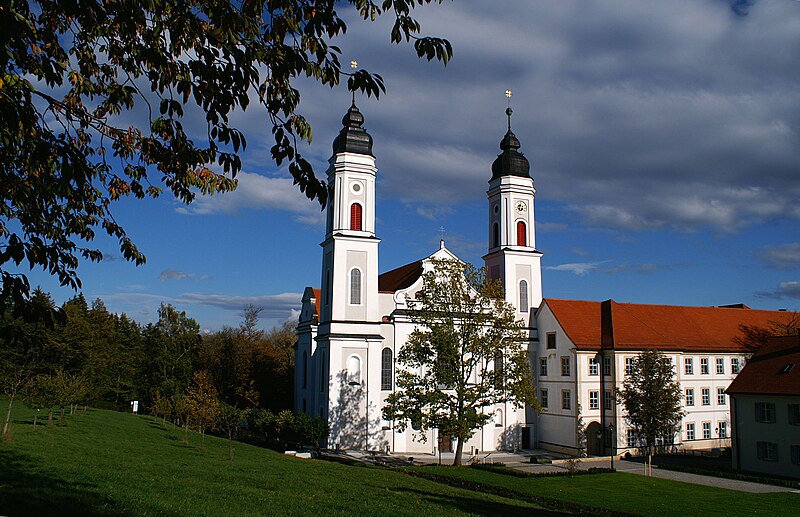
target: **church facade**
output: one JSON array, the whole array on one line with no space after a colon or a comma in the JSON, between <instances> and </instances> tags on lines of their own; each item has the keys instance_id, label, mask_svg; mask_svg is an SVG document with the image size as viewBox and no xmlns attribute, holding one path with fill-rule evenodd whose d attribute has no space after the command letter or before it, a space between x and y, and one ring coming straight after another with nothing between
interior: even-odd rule
<instances>
[{"instance_id":1,"label":"church facade","mask_svg":"<svg viewBox=\"0 0 800 517\"><path fill-rule=\"evenodd\" d=\"M295 409L327 420L331 431L326 446L352 449L434 453L456 449L450 436L439 436L435 428L423 436L410 424L403 433L396 430L392 422L382 419L382 408L395 387L396 357L416 325L408 318L408 304L422 287L422 275L431 269L433 259L459 260L444 244L430 256L379 275L378 268L379 238L375 227L376 161L372 151L372 138L363 127L364 119L354 103L342 119L343 127L334 142L327 177L330 193L322 258L321 287L304 289L296 350ZM502 280L508 302L513 305L526 328L529 350L535 346L536 331L532 315L542 300L540 254L535 248L534 189L527 159L519 152L520 144L511 129L508 109L509 127L501 142L501 153L493 163L488 187L487 253L484 257L488 275ZM465 444L464 451L512 450L532 445L531 415L509 403L486 408L493 418Z\"/></svg>"}]
</instances>

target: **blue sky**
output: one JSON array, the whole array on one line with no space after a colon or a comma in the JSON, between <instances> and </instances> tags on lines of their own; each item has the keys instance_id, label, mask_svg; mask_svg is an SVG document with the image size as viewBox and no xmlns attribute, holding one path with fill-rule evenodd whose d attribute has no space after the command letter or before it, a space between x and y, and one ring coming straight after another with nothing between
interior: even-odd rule
<instances>
[{"instance_id":1,"label":"blue sky","mask_svg":"<svg viewBox=\"0 0 800 517\"><path fill-rule=\"evenodd\" d=\"M369 25L348 13L348 35L336 41L345 63L351 59L385 78L388 92L378 101L361 97L357 101L373 139L378 168L377 234L381 239L379 264L382 272L433 253L444 226L447 245L463 259L479 264L487 243L486 183L505 128L506 88L513 89L513 128L530 163L536 187L537 248L543 252L543 290L546 297L692 305L742 303L765 309L800 309L800 69L800 2L793 0L726 1L722 0L508 0L501 2L461 0L417 11L424 32L449 38L456 54L448 67L416 59L412 47L389 44L389 19ZM171 303L198 320L206 331L237 323L246 302L264 307L262 326L268 328L291 317L305 285L319 286L323 219L317 204L306 201L269 157L270 133L264 114L253 108L235 117L249 141L237 192L201 199L188 207L170 199L120 202L114 214L148 258L140 268L122 260L112 241L97 239L108 260L79 267L86 298L102 297L110 311L127 313L141 323L155 320L160 302ZM301 111L312 123L315 139L302 152L323 175L348 102L349 93L300 81ZM74 294L37 270L29 278L63 301Z\"/></svg>"}]
</instances>

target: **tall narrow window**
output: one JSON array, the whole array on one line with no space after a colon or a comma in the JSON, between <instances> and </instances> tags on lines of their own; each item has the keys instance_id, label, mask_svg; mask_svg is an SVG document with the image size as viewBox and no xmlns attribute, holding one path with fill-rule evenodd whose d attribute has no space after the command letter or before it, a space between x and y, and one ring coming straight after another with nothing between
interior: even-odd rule
<instances>
[{"instance_id":1,"label":"tall narrow window","mask_svg":"<svg viewBox=\"0 0 800 517\"><path fill-rule=\"evenodd\" d=\"M522 221L517 221L517 246L527 246L527 233L526 224Z\"/></svg>"},{"instance_id":2,"label":"tall narrow window","mask_svg":"<svg viewBox=\"0 0 800 517\"><path fill-rule=\"evenodd\" d=\"M352 203L350 213L351 218L350 227L351 230L360 231L362 230L362 206L358 203Z\"/></svg>"},{"instance_id":3,"label":"tall narrow window","mask_svg":"<svg viewBox=\"0 0 800 517\"><path fill-rule=\"evenodd\" d=\"M499 225L496 221L492 226L492 247L498 247L499 245Z\"/></svg>"},{"instance_id":4,"label":"tall narrow window","mask_svg":"<svg viewBox=\"0 0 800 517\"><path fill-rule=\"evenodd\" d=\"M528 284L526 280L521 280L519 284L519 308L520 312L526 313L529 311L528 298Z\"/></svg>"},{"instance_id":5,"label":"tall narrow window","mask_svg":"<svg viewBox=\"0 0 800 517\"><path fill-rule=\"evenodd\" d=\"M355 305L361 305L361 288L362 284L361 279L361 272L358 268L351 269L350 278L350 304Z\"/></svg>"},{"instance_id":6,"label":"tall narrow window","mask_svg":"<svg viewBox=\"0 0 800 517\"><path fill-rule=\"evenodd\" d=\"M389 347L382 349L381 366L381 390L392 390L393 372L393 368L392 351Z\"/></svg>"},{"instance_id":7,"label":"tall narrow window","mask_svg":"<svg viewBox=\"0 0 800 517\"><path fill-rule=\"evenodd\" d=\"M308 368L308 360L307 353L305 350L303 353L303 368L302 383L302 387L304 390L307 386Z\"/></svg>"},{"instance_id":8,"label":"tall narrow window","mask_svg":"<svg viewBox=\"0 0 800 517\"><path fill-rule=\"evenodd\" d=\"M319 387L320 393L324 393L324 388L326 384L326 357L325 352L326 351L322 350L321 359L319 366Z\"/></svg>"},{"instance_id":9,"label":"tall narrow window","mask_svg":"<svg viewBox=\"0 0 800 517\"><path fill-rule=\"evenodd\" d=\"M498 388L502 388L503 384L504 368L504 359L502 351L496 351L494 358L495 380L495 386Z\"/></svg>"},{"instance_id":10,"label":"tall narrow window","mask_svg":"<svg viewBox=\"0 0 800 517\"><path fill-rule=\"evenodd\" d=\"M330 269L327 269L325 277L325 304L329 306L331 299L331 274Z\"/></svg>"}]
</instances>

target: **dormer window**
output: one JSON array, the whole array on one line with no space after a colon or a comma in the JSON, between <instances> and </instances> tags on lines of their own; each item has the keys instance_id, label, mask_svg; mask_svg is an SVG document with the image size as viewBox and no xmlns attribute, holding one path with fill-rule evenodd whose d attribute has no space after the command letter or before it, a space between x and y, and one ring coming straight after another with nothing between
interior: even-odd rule
<instances>
[{"instance_id":1,"label":"dormer window","mask_svg":"<svg viewBox=\"0 0 800 517\"><path fill-rule=\"evenodd\" d=\"M795 367L795 363L788 363L783 367L779 373L782 374L787 374L791 372L794 368Z\"/></svg>"}]
</instances>

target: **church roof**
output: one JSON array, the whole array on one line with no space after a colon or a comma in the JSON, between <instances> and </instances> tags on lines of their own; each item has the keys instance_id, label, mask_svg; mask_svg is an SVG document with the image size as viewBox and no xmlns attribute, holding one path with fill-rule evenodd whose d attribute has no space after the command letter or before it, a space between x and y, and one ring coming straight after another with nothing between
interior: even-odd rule
<instances>
[{"instance_id":1,"label":"church roof","mask_svg":"<svg viewBox=\"0 0 800 517\"><path fill-rule=\"evenodd\" d=\"M322 313L320 312L321 296L321 289L313 289L313 291L315 302L316 315L318 316Z\"/></svg>"},{"instance_id":2,"label":"church roof","mask_svg":"<svg viewBox=\"0 0 800 517\"><path fill-rule=\"evenodd\" d=\"M344 152L372 155L372 150L373 142L372 138L362 126L364 121L364 117L353 102L342 120L343 127L333 143L333 153L336 154Z\"/></svg>"},{"instance_id":3,"label":"church roof","mask_svg":"<svg viewBox=\"0 0 800 517\"><path fill-rule=\"evenodd\" d=\"M512 111L509 107L506 111L509 120L507 133L505 135L500 144L501 153L496 158L492 165L492 176L491 181L501 177L508 176L529 177L530 164L523 154L518 151L520 147L520 142L514 134L511 129L510 119Z\"/></svg>"},{"instance_id":4,"label":"church roof","mask_svg":"<svg viewBox=\"0 0 800 517\"><path fill-rule=\"evenodd\" d=\"M394 292L409 287L418 279L422 276L423 272L422 260L418 260L379 275L378 281L379 287L379 292Z\"/></svg>"},{"instance_id":5,"label":"church roof","mask_svg":"<svg viewBox=\"0 0 800 517\"><path fill-rule=\"evenodd\" d=\"M742 326L767 329L777 322L786 322L794 316L787 312L756 310L747 308L699 307L619 303L612 300L601 302L552 299L547 297L542 306L547 305L571 341L580 349L598 350L605 349L639 350L646 349L709 351L748 351Z\"/></svg>"},{"instance_id":6,"label":"church roof","mask_svg":"<svg viewBox=\"0 0 800 517\"><path fill-rule=\"evenodd\" d=\"M800 334L791 336L775 336L767 338L766 344L753 356L727 389L728 394L751 394L800 395Z\"/></svg>"}]
</instances>

